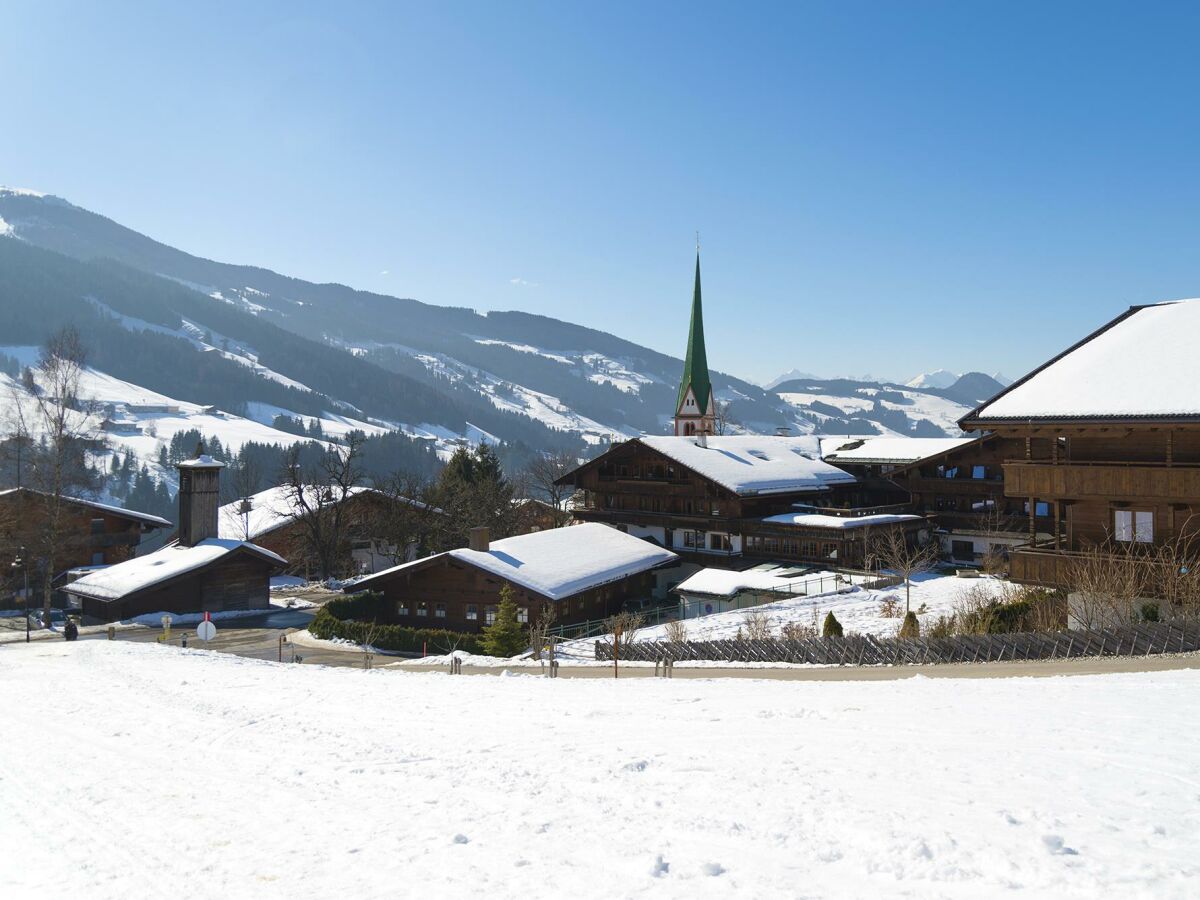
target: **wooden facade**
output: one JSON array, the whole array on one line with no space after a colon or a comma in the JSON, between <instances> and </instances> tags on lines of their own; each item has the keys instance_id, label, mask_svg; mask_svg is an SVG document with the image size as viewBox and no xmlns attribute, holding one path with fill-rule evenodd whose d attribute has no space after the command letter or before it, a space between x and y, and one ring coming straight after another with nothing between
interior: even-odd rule
<instances>
[{"instance_id":1,"label":"wooden facade","mask_svg":"<svg viewBox=\"0 0 1200 900\"><path fill-rule=\"evenodd\" d=\"M382 592L389 602L390 624L478 633L492 621L500 602L500 592L507 579L448 554L440 554L389 573L384 573L355 585L354 590L364 589ZM558 599L554 599L509 581L521 623L535 621L545 606L554 607L556 624L570 624L607 617L620 611L627 600L648 598L655 585L654 571L646 571Z\"/></svg>"},{"instance_id":2,"label":"wooden facade","mask_svg":"<svg viewBox=\"0 0 1200 900\"><path fill-rule=\"evenodd\" d=\"M162 611L174 613L215 612L257 609L269 610L269 579L280 568L275 562L248 549L234 551L208 566L142 591L128 594L116 600L103 600L87 596L79 596L84 615L106 622Z\"/></svg>"},{"instance_id":3,"label":"wooden facade","mask_svg":"<svg viewBox=\"0 0 1200 900\"><path fill-rule=\"evenodd\" d=\"M636 536L648 538L680 555L686 561L708 566L739 566L744 559L785 561L827 566L861 567L865 561L863 548L871 527L899 527L914 535L927 527L925 521L856 528L798 526L764 521L768 517L797 512L799 505L816 514L851 518L883 512L903 513L911 510L904 504L883 508L858 506L862 489L856 484L837 485L821 491L803 490L742 495L723 486L635 439L619 445L559 480L582 491L582 502L573 509L575 519L612 524Z\"/></svg>"}]
</instances>

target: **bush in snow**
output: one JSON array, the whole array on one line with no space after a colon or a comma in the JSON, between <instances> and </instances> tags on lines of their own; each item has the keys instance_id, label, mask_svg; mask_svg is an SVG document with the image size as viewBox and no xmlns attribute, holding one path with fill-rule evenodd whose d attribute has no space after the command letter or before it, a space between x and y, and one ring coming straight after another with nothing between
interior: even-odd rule
<instances>
[{"instance_id":1,"label":"bush in snow","mask_svg":"<svg viewBox=\"0 0 1200 900\"><path fill-rule=\"evenodd\" d=\"M833 637L838 638L843 637L843 626L836 618L831 610L827 615L824 621L822 631L822 637L827 638Z\"/></svg>"},{"instance_id":2,"label":"bush in snow","mask_svg":"<svg viewBox=\"0 0 1200 900\"><path fill-rule=\"evenodd\" d=\"M781 629L781 634L784 640L798 640L810 638L815 638L817 635L817 630L815 626L802 624L797 622L790 622L783 625Z\"/></svg>"},{"instance_id":3,"label":"bush in snow","mask_svg":"<svg viewBox=\"0 0 1200 900\"><path fill-rule=\"evenodd\" d=\"M768 615L761 611L755 611L744 615L743 622L745 626L747 640L765 640L771 638L770 620Z\"/></svg>"},{"instance_id":4,"label":"bush in snow","mask_svg":"<svg viewBox=\"0 0 1200 900\"><path fill-rule=\"evenodd\" d=\"M517 619L517 610L511 586L506 582L500 590L500 603L493 624L484 629L483 645L486 654L491 656L505 658L520 654L526 647L526 637Z\"/></svg>"},{"instance_id":5,"label":"bush in snow","mask_svg":"<svg viewBox=\"0 0 1200 900\"><path fill-rule=\"evenodd\" d=\"M905 616L899 631L898 636L903 639L914 640L920 638L920 627L919 622L915 613L910 610Z\"/></svg>"},{"instance_id":6,"label":"bush in snow","mask_svg":"<svg viewBox=\"0 0 1200 900\"><path fill-rule=\"evenodd\" d=\"M666 623L665 629L667 641L671 643L685 643L687 640L687 624L682 620L677 620Z\"/></svg>"},{"instance_id":7,"label":"bush in snow","mask_svg":"<svg viewBox=\"0 0 1200 900\"><path fill-rule=\"evenodd\" d=\"M457 648L473 654L481 654L483 650L479 635L455 632L439 629L422 629L386 623L391 614L391 604L383 594L365 592L332 600L319 609L308 630L315 637L328 640L340 639L362 644L371 631L371 645L378 650L439 654Z\"/></svg>"},{"instance_id":8,"label":"bush in snow","mask_svg":"<svg viewBox=\"0 0 1200 900\"><path fill-rule=\"evenodd\" d=\"M896 618L901 616L900 610L901 606L898 596L894 595L887 595L882 599L879 613L882 618Z\"/></svg>"}]
</instances>

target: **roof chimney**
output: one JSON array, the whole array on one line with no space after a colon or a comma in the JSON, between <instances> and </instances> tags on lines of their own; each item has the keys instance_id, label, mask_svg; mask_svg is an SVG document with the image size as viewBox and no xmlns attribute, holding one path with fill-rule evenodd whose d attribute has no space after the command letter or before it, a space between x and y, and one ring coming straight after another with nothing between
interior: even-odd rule
<instances>
[{"instance_id":1,"label":"roof chimney","mask_svg":"<svg viewBox=\"0 0 1200 900\"><path fill-rule=\"evenodd\" d=\"M703 448L708 448L707 437L706 433L702 430L697 434L696 446Z\"/></svg>"},{"instance_id":2,"label":"roof chimney","mask_svg":"<svg viewBox=\"0 0 1200 900\"><path fill-rule=\"evenodd\" d=\"M470 529L469 534L469 549L475 551L484 552L488 552L490 547L490 537L489 528L485 526L478 526Z\"/></svg>"},{"instance_id":3,"label":"roof chimney","mask_svg":"<svg viewBox=\"0 0 1200 900\"><path fill-rule=\"evenodd\" d=\"M781 425L776 427L775 432L776 436L788 437L791 433L791 428L787 425Z\"/></svg>"},{"instance_id":4,"label":"roof chimney","mask_svg":"<svg viewBox=\"0 0 1200 900\"><path fill-rule=\"evenodd\" d=\"M206 455L202 442L198 445L196 457L178 464L179 478L178 506L179 510L179 545L187 547L195 546L205 540L218 537L219 480L222 463Z\"/></svg>"}]
</instances>

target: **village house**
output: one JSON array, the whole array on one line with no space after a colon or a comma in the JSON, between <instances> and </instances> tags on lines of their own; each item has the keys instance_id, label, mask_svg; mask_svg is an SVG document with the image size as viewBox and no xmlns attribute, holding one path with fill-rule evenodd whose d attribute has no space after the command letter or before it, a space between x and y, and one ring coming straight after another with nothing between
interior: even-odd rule
<instances>
[{"instance_id":1,"label":"village house","mask_svg":"<svg viewBox=\"0 0 1200 900\"><path fill-rule=\"evenodd\" d=\"M963 417L963 429L985 429L998 439L1004 498L1024 511L1025 541L1011 552L1010 576L1020 583L1069 588L1071 563L1084 548L1102 546L1119 553L1143 554L1168 542L1186 540L1197 532L1200 497L1200 355L1196 351L1196 336L1200 334L1200 301L1192 300L1133 307Z\"/></svg>"},{"instance_id":2,"label":"village house","mask_svg":"<svg viewBox=\"0 0 1200 900\"><path fill-rule=\"evenodd\" d=\"M587 524L541 531L490 542L487 528L472 529L470 545L397 566L356 582L347 592L379 591L388 599L392 624L475 632L492 623L500 602L500 592L506 584L511 587L520 623L535 621L544 608L553 608L557 624L569 624L606 617L620 611L626 602L649 599L655 588L654 571L677 563L676 555L654 544L600 524Z\"/></svg>"},{"instance_id":3,"label":"village house","mask_svg":"<svg viewBox=\"0 0 1200 900\"><path fill-rule=\"evenodd\" d=\"M312 485L305 486L309 512L298 503L295 488L286 485L271 488L221 506L219 513L219 536L223 539L249 541L276 554L293 560L298 568L306 564L309 535L305 520L312 516L331 516L335 505L327 489ZM345 559L353 574L371 574L415 557L418 547L414 541L400 548L388 532L387 523L398 506L440 515L440 510L432 509L419 502L395 497L367 486L351 486L338 504Z\"/></svg>"},{"instance_id":4,"label":"village house","mask_svg":"<svg viewBox=\"0 0 1200 900\"><path fill-rule=\"evenodd\" d=\"M63 590L79 600L85 615L107 622L153 612L187 613L269 608L269 577L286 567L286 560L268 550L243 540L220 538L218 529L219 479L223 464L202 453L197 457L179 464L179 529L177 542L147 555L127 560L91 573L64 586Z\"/></svg>"},{"instance_id":5,"label":"village house","mask_svg":"<svg viewBox=\"0 0 1200 900\"><path fill-rule=\"evenodd\" d=\"M172 527L168 520L148 514L76 497L62 497L63 510L60 531L63 535L55 554L56 575L73 568L111 565L133 557L144 536L154 531ZM35 555L43 542L49 494L26 487L0 490L0 559L11 560L22 546Z\"/></svg>"}]
</instances>

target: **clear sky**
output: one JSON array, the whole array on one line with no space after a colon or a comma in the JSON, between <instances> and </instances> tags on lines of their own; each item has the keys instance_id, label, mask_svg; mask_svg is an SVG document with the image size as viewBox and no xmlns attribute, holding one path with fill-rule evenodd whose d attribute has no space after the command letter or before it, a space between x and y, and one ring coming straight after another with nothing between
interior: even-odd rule
<instances>
[{"instance_id":1,"label":"clear sky","mask_svg":"<svg viewBox=\"0 0 1200 900\"><path fill-rule=\"evenodd\" d=\"M1132 303L1200 295L1200 66L1200 6L1138 3L461 3L100 3L9 0L0 9L0 183L51 192L189 252L440 304L526 310L594 326L679 356L685 348L695 230L702 234L708 356L713 367L760 381L787 369L900 378L938 367L1020 375Z\"/></svg>"}]
</instances>

